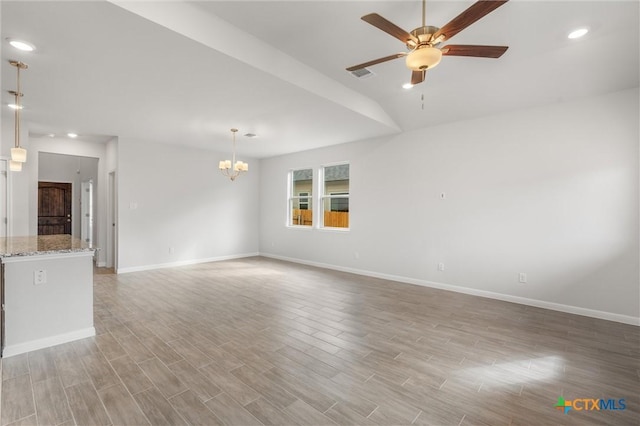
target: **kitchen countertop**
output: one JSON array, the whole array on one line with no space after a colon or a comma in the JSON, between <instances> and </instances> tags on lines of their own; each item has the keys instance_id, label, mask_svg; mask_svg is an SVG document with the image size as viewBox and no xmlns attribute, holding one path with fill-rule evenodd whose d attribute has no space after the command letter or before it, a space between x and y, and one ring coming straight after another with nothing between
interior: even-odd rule
<instances>
[{"instance_id":1,"label":"kitchen countertop","mask_svg":"<svg viewBox=\"0 0 640 426\"><path fill-rule=\"evenodd\" d=\"M90 246L83 241L70 235L63 234L61 235L44 235L36 236L4 237L0 238L0 258L22 256L34 256L46 254L58 254L71 253L92 252L97 249Z\"/></svg>"}]
</instances>

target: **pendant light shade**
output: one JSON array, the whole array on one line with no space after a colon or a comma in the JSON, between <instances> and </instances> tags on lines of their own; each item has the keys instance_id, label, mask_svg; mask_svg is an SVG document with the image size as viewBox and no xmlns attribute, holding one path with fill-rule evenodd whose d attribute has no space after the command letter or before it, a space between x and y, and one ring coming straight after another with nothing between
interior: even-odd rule
<instances>
[{"instance_id":1,"label":"pendant light shade","mask_svg":"<svg viewBox=\"0 0 640 426\"><path fill-rule=\"evenodd\" d=\"M27 153L26 149L19 147L13 147L15 148L11 148L11 160L15 162L23 163L27 161Z\"/></svg>"},{"instance_id":2,"label":"pendant light shade","mask_svg":"<svg viewBox=\"0 0 640 426\"><path fill-rule=\"evenodd\" d=\"M22 170L22 162L19 162L11 160L9 162L9 170L15 172L23 171Z\"/></svg>"}]
</instances>

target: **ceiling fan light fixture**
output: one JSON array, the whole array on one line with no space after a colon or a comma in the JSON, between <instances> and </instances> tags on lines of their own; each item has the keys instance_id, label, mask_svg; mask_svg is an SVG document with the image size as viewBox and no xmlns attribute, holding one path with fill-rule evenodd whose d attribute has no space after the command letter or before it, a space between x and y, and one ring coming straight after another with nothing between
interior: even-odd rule
<instances>
[{"instance_id":1,"label":"ceiling fan light fixture","mask_svg":"<svg viewBox=\"0 0 640 426\"><path fill-rule=\"evenodd\" d=\"M409 53L406 57L406 66L413 71L421 71L433 68L439 64L442 57L442 53L440 49L430 46L422 46L424 47L419 47L415 50Z\"/></svg>"}]
</instances>

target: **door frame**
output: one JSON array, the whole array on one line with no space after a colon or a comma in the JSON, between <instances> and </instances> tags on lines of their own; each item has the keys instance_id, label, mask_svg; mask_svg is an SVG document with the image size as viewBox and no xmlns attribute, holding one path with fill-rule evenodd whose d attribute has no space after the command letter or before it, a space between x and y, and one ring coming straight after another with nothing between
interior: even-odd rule
<instances>
[{"instance_id":1,"label":"door frame","mask_svg":"<svg viewBox=\"0 0 640 426\"><path fill-rule=\"evenodd\" d=\"M118 226L117 219L117 174L115 170L108 173L107 215L107 227L106 244L107 248L106 252L105 267L112 268L117 272L118 246L117 230Z\"/></svg>"},{"instance_id":2,"label":"door frame","mask_svg":"<svg viewBox=\"0 0 640 426\"><path fill-rule=\"evenodd\" d=\"M68 184L70 186L71 200L71 211L70 234L68 235L74 236L74 226L76 218L75 212L77 205L76 206L75 192L77 189L75 184L71 181L44 180L43 180L43 181L37 180L36 203L36 234L39 235L39 229L38 231L40 214L39 205L39 191L40 183Z\"/></svg>"},{"instance_id":3,"label":"door frame","mask_svg":"<svg viewBox=\"0 0 640 426\"><path fill-rule=\"evenodd\" d=\"M0 162L5 164L3 171L5 171L6 175L4 193L4 199L0 199L0 203L3 203L6 209L6 221L4 225L5 235L0 232L0 237L8 237L13 236L13 231L12 210L13 203L11 203L12 197L12 174L9 169L9 165L10 157L0 156ZM2 219L0 217L0 222Z\"/></svg>"}]
</instances>

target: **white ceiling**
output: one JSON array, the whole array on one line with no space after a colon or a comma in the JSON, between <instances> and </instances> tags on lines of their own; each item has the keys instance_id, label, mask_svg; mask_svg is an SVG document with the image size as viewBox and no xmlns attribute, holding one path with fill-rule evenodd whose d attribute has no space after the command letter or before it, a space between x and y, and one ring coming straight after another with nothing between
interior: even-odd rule
<instances>
[{"instance_id":1,"label":"white ceiling","mask_svg":"<svg viewBox=\"0 0 640 426\"><path fill-rule=\"evenodd\" d=\"M189 1L116 1L1 1L3 122L12 122L8 90L15 89L15 71L6 60L19 58L30 65L23 75L24 119L34 134L75 132L93 142L112 136L222 150L230 149L230 127L260 135L258 139L238 138L238 151L246 156L265 157L384 135L528 107L579 98L639 86L639 3L635 1L511 1L449 40L456 44L509 45L509 49L501 59L444 57L441 64L427 74L426 82L407 91L400 87L411 75L401 59L370 67L375 76L358 80L345 71L345 67L405 50L401 42L360 20L361 15L376 12L408 31L420 25L421 1ZM471 5L473 1L427 1L427 25L441 26ZM20 53L7 44L6 37L27 39L38 47L34 53ZM581 25L592 30L581 40L567 40L566 33Z\"/></svg>"}]
</instances>

